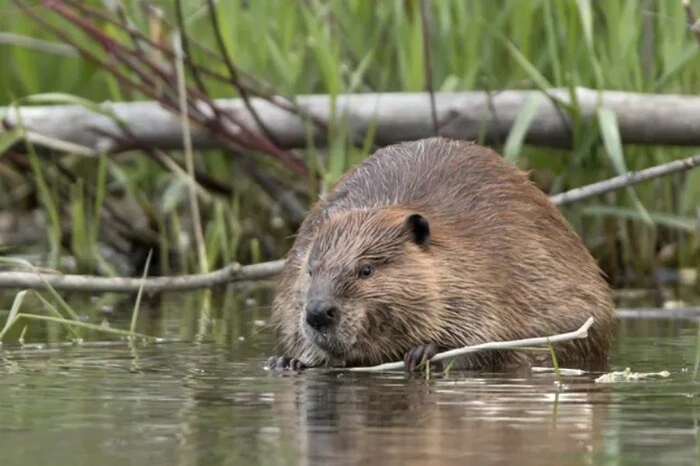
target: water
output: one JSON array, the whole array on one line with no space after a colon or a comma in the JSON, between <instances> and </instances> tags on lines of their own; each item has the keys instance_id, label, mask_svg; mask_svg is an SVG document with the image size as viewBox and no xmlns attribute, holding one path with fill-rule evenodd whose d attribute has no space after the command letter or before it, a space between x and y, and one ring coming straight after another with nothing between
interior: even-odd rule
<instances>
[{"instance_id":1,"label":"water","mask_svg":"<svg viewBox=\"0 0 700 466\"><path fill-rule=\"evenodd\" d=\"M0 349L0 464L5 465L257 465L336 464L340 465L525 464L545 465L584 464L696 464L700 443L698 425L700 384L692 379L699 322L679 319L624 319L611 356L611 369L655 372L667 370L671 375L626 383L602 384L593 382L598 374L564 377L560 388L551 373L541 373L525 376L451 374L448 378L407 377L400 373L380 374L331 373L317 370L298 374L272 374L261 369L266 358L273 350L272 337L255 325L241 325L242 335L225 344L169 343L135 350L123 345L50 348L32 347ZM260 318L243 312L243 319Z\"/></svg>"}]
</instances>

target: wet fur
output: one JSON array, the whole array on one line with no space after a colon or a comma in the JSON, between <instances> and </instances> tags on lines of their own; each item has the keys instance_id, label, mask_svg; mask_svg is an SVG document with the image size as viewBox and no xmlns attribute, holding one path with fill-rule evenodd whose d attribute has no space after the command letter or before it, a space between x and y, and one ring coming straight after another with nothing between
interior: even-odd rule
<instances>
[{"instance_id":1,"label":"wet fur","mask_svg":"<svg viewBox=\"0 0 700 466\"><path fill-rule=\"evenodd\" d=\"M385 147L343 176L327 198L318 201L302 224L280 278L272 308L272 324L276 327L285 356L300 360L307 365L370 365L401 360L409 350L434 342L440 351L490 341L518 339L572 331L592 315L596 320L586 339L555 345L559 364L568 367L596 368L604 366L612 336L614 307L607 284L593 258L558 209L523 173L490 149L469 142L433 138ZM314 340L304 326L304 309L312 279L315 288L336 298L343 316L337 331L328 341ZM530 364L548 364L549 354L508 351L479 352L461 358L453 368L500 370ZM416 212L428 220L430 231L428 245L415 244L405 219ZM367 261L377 264L374 275L366 279L356 277L356 268Z\"/></svg>"}]
</instances>

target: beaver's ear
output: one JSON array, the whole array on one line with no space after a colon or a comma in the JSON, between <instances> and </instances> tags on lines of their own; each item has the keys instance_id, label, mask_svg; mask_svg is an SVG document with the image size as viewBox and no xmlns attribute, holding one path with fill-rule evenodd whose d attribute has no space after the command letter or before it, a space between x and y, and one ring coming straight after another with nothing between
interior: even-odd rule
<instances>
[{"instance_id":1,"label":"beaver's ear","mask_svg":"<svg viewBox=\"0 0 700 466\"><path fill-rule=\"evenodd\" d=\"M417 212L406 217L404 222L404 226L409 232L414 243L420 246L427 246L430 238L430 229L428 220Z\"/></svg>"}]
</instances>

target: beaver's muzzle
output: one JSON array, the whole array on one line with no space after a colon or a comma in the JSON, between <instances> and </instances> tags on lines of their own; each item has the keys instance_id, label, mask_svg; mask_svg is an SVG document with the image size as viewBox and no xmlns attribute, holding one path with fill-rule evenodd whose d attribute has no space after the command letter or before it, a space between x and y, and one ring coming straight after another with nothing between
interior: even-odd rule
<instances>
[{"instance_id":1,"label":"beaver's muzzle","mask_svg":"<svg viewBox=\"0 0 700 466\"><path fill-rule=\"evenodd\" d=\"M315 299L308 302L305 310L306 314L306 323L312 328L318 331L328 330L336 325L340 318L340 312L337 306L328 300L322 299Z\"/></svg>"}]
</instances>

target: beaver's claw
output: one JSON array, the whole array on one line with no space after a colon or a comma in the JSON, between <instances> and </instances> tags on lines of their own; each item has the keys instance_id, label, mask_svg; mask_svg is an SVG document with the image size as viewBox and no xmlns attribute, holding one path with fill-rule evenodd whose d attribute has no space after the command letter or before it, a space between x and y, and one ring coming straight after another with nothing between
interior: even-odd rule
<instances>
[{"instance_id":1,"label":"beaver's claw","mask_svg":"<svg viewBox=\"0 0 700 466\"><path fill-rule=\"evenodd\" d=\"M438 344L433 343L421 345L412 349L405 353L404 358L405 367L408 372L412 372L419 366L427 361L439 352ZM436 362L431 362L431 370L442 370L442 364L441 360Z\"/></svg>"},{"instance_id":2,"label":"beaver's claw","mask_svg":"<svg viewBox=\"0 0 700 466\"><path fill-rule=\"evenodd\" d=\"M298 371L308 368L305 364L296 358L272 356L268 359L266 363L265 368L269 370L285 370Z\"/></svg>"}]
</instances>

